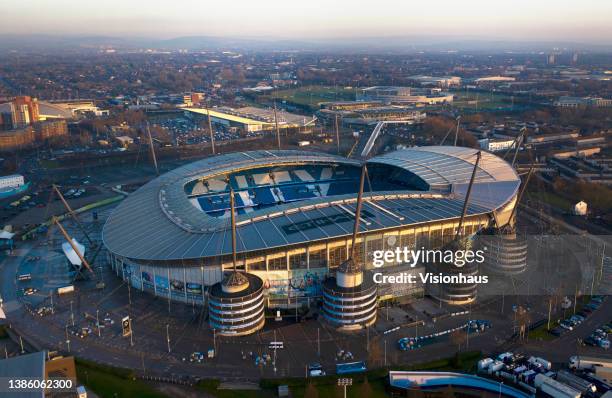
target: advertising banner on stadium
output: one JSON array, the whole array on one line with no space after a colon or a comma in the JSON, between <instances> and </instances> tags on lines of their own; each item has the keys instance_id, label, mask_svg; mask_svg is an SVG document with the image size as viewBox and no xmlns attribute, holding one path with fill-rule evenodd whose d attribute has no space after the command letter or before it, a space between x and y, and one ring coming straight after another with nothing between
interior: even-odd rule
<instances>
[{"instance_id":1,"label":"advertising banner on stadium","mask_svg":"<svg viewBox=\"0 0 612 398\"><path fill-rule=\"evenodd\" d=\"M197 283L192 283L188 282L186 285L186 289L187 297L192 299L201 300L202 300L203 288L201 284Z\"/></svg>"},{"instance_id":2,"label":"advertising banner on stadium","mask_svg":"<svg viewBox=\"0 0 612 398\"><path fill-rule=\"evenodd\" d=\"M132 286L136 287L136 288L140 289L142 288L142 284L141 273L137 271L137 270L136 266L129 266L132 270L131 274Z\"/></svg>"},{"instance_id":3,"label":"advertising banner on stadium","mask_svg":"<svg viewBox=\"0 0 612 398\"><path fill-rule=\"evenodd\" d=\"M289 271L279 271L259 272L254 271L252 272L263 279L265 292L271 299L291 296L292 297L315 297L320 295L321 284L325 276L325 268L318 268L316 269L305 269Z\"/></svg>"},{"instance_id":4,"label":"advertising banner on stadium","mask_svg":"<svg viewBox=\"0 0 612 398\"><path fill-rule=\"evenodd\" d=\"M153 281L153 277L150 273L146 271L141 271L143 288L153 290L154 288Z\"/></svg>"},{"instance_id":5,"label":"advertising banner on stadium","mask_svg":"<svg viewBox=\"0 0 612 398\"><path fill-rule=\"evenodd\" d=\"M174 279L170 279L170 291L172 296L178 298L184 299L185 295L185 286L184 282L179 280Z\"/></svg>"},{"instance_id":6,"label":"advertising banner on stadium","mask_svg":"<svg viewBox=\"0 0 612 398\"><path fill-rule=\"evenodd\" d=\"M314 297L320 295L321 288L321 284L325 276L325 268L320 268L318 269L307 269L290 271L290 278L288 281L290 292L293 297Z\"/></svg>"},{"instance_id":7,"label":"advertising banner on stadium","mask_svg":"<svg viewBox=\"0 0 612 398\"><path fill-rule=\"evenodd\" d=\"M155 282L156 290L157 294L167 295L169 291L169 285L168 278L164 276L159 275L155 275Z\"/></svg>"},{"instance_id":8,"label":"advertising banner on stadium","mask_svg":"<svg viewBox=\"0 0 612 398\"><path fill-rule=\"evenodd\" d=\"M289 285L288 280L288 271L270 271L266 272L252 272L263 280L264 284L264 290L268 297L273 299L274 298L286 297Z\"/></svg>"}]
</instances>

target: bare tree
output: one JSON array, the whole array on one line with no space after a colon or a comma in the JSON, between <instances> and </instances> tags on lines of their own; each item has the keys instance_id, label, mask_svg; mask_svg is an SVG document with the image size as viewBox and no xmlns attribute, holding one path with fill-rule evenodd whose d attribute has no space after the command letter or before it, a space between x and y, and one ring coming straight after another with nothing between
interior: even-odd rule
<instances>
[{"instance_id":1,"label":"bare tree","mask_svg":"<svg viewBox=\"0 0 612 398\"><path fill-rule=\"evenodd\" d=\"M319 398L319 394L317 389L315 385L311 382L307 385L304 395L304 398Z\"/></svg>"}]
</instances>

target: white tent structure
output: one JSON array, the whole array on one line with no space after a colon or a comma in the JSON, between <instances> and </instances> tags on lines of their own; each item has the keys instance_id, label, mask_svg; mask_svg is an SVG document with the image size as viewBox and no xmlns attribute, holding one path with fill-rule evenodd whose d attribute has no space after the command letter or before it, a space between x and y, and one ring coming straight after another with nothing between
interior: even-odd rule
<instances>
[{"instance_id":1,"label":"white tent structure","mask_svg":"<svg viewBox=\"0 0 612 398\"><path fill-rule=\"evenodd\" d=\"M15 234L5 230L0 230L0 239L12 239Z\"/></svg>"},{"instance_id":2,"label":"white tent structure","mask_svg":"<svg viewBox=\"0 0 612 398\"><path fill-rule=\"evenodd\" d=\"M79 256L75 251L72 246L69 242L64 242L62 245L62 249L65 255L72 265L80 267L82 266L82 262ZM75 239L73 237L72 242L83 258L85 255L85 246L81 244Z\"/></svg>"},{"instance_id":3,"label":"white tent structure","mask_svg":"<svg viewBox=\"0 0 612 398\"><path fill-rule=\"evenodd\" d=\"M574 205L574 214L580 216L584 216L587 214L588 210L588 206L586 202L582 201L580 201Z\"/></svg>"}]
</instances>

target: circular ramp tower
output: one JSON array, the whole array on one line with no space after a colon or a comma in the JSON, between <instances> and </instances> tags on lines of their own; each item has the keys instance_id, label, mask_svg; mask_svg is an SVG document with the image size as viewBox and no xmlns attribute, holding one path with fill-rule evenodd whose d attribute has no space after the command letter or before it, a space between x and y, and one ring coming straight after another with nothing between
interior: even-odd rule
<instances>
[{"instance_id":1,"label":"circular ramp tower","mask_svg":"<svg viewBox=\"0 0 612 398\"><path fill-rule=\"evenodd\" d=\"M209 318L210 327L215 330L217 334L224 336L241 336L251 334L263 328L265 321L264 306L263 283L262 279L255 275L236 271L231 271L223 281L213 285L210 291L208 300Z\"/></svg>"},{"instance_id":2,"label":"circular ramp tower","mask_svg":"<svg viewBox=\"0 0 612 398\"><path fill-rule=\"evenodd\" d=\"M522 274L527 268L527 252L528 246L525 237L518 235L514 232L508 233L504 233L500 232L492 235L482 235L478 237L480 247L484 249L485 257L482 267L484 272L499 275L507 275L509 276Z\"/></svg>"},{"instance_id":3,"label":"circular ramp tower","mask_svg":"<svg viewBox=\"0 0 612 398\"><path fill-rule=\"evenodd\" d=\"M335 277L328 278L323 285L323 315L326 321L340 330L358 330L371 325L376 321L377 313L377 287L368 273L365 277L361 268L353 260L349 259L340 265Z\"/></svg>"},{"instance_id":4,"label":"circular ramp tower","mask_svg":"<svg viewBox=\"0 0 612 398\"><path fill-rule=\"evenodd\" d=\"M462 305L474 302L477 298L478 294L477 283L445 283L429 284L428 289L430 296L445 303L452 305ZM451 264L438 264L433 266L431 270L446 276L455 276L459 274L466 276L472 276L476 277L479 273L478 264L473 263L466 264L460 268Z\"/></svg>"}]
</instances>

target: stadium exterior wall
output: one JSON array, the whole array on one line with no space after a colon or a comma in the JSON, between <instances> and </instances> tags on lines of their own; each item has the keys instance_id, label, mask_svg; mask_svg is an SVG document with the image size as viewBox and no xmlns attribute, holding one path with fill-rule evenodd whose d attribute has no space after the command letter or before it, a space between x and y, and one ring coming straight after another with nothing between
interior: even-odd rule
<instances>
[{"instance_id":1,"label":"stadium exterior wall","mask_svg":"<svg viewBox=\"0 0 612 398\"><path fill-rule=\"evenodd\" d=\"M264 281L264 291L267 306L275 308L288 308L297 305L308 304L322 296L322 282L329 276L334 276L336 268L347 258L350 248L350 239L346 238L312 242L308 245L288 248L284 250L273 249L251 253L238 253L238 268L258 276ZM188 264L155 264L151 262L142 263L109 253L109 262L118 276L131 283L134 288L175 301L203 305L208 290L211 286L223 279L223 272L232 268L231 260L220 258L202 258L200 265ZM452 239L455 230L458 226L458 220L445 220L416 225L408 225L400 229L380 231L361 235L357 241L360 261L365 261L366 269L373 269L372 252L376 250L391 250L395 247L438 248ZM382 299L420 296L424 295L424 286L420 284L380 285ZM466 235L473 235L481 228L487 226L490 220L487 216L472 216L465 219L464 230ZM380 269L383 273L412 272L422 272L423 266L408 268L394 264L389 264Z\"/></svg>"}]
</instances>

